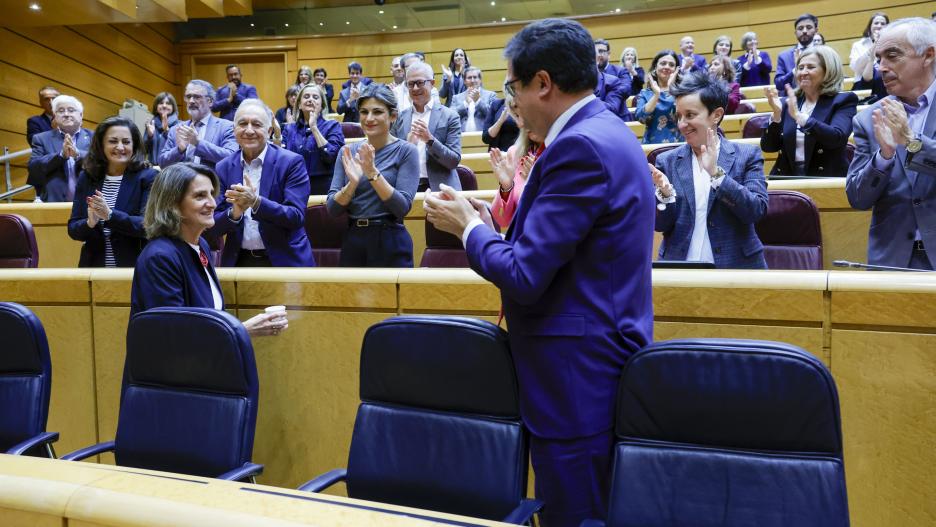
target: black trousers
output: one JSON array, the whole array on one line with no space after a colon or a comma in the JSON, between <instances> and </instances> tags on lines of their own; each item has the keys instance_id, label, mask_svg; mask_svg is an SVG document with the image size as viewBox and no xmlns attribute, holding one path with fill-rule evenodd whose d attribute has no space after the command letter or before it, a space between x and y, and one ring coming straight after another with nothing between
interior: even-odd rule
<instances>
[{"instance_id":1,"label":"black trousers","mask_svg":"<svg viewBox=\"0 0 936 527\"><path fill-rule=\"evenodd\" d=\"M413 242L403 224L389 221L362 227L355 226L353 219L351 225L345 235L340 256L339 265L343 267L413 267Z\"/></svg>"}]
</instances>

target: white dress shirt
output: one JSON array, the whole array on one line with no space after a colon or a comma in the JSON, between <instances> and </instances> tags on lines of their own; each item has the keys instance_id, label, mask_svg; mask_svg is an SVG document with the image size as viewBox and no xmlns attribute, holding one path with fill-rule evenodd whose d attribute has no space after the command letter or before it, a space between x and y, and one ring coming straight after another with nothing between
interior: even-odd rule
<instances>
[{"instance_id":1,"label":"white dress shirt","mask_svg":"<svg viewBox=\"0 0 936 527\"><path fill-rule=\"evenodd\" d=\"M244 212L243 220L245 221L241 246L242 249L255 250L261 250L265 249L259 230L258 222L252 218L253 210L249 206ZM242 152L241 161L243 169L243 173L249 177L259 196L260 181L262 176L262 169L265 155L269 148L267 144L259 155L248 164L244 158Z\"/></svg>"},{"instance_id":2,"label":"white dress shirt","mask_svg":"<svg viewBox=\"0 0 936 527\"><path fill-rule=\"evenodd\" d=\"M416 144L419 156L420 179L424 179L428 178L427 169L427 147L426 142L420 139ZM418 112L415 107L412 108L411 130L412 132L412 123L418 120L424 121L428 128L431 112L433 105L433 100L430 98L429 102L425 106L423 112Z\"/></svg>"},{"instance_id":3,"label":"white dress shirt","mask_svg":"<svg viewBox=\"0 0 936 527\"><path fill-rule=\"evenodd\" d=\"M202 267L208 279L212 294L214 309L219 310L223 309L223 302L220 290L218 286L213 279L207 267ZM200 245L192 244L187 244L193 249L200 260L201 250Z\"/></svg>"},{"instance_id":4,"label":"white dress shirt","mask_svg":"<svg viewBox=\"0 0 936 527\"><path fill-rule=\"evenodd\" d=\"M693 151L692 158L693 182L694 186L695 212L694 224L686 259L690 261L697 261L714 262L711 242L709 237L707 220L708 214L708 207L710 194L713 190L717 190L717 185L721 183L722 178L713 181L709 173L702 168L697 155ZM716 160L718 155L718 150L716 150Z\"/></svg>"}]
</instances>

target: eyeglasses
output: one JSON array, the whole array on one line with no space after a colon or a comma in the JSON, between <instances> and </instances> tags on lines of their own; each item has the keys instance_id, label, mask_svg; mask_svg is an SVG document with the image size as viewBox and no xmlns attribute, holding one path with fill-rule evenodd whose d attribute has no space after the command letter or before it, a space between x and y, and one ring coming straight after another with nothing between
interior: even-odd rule
<instances>
[{"instance_id":1,"label":"eyeglasses","mask_svg":"<svg viewBox=\"0 0 936 527\"><path fill-rule=\"evenodd\" d=\"M184 95L183 99L186 100L191 100L198 101L203 99L207 97L204 95L198 94L188 93Z\"/></svg>"},{"instance_id":2,"label":"eyeglasses","mask_svg":"<svg viewBox=\"0 0 936 527\"><path fill-rule=\"evenodd\" d=\"M519 81L519 77L511 80L505 80L504 85L504 92L511 97L516 97L516 91L513 84Z\"/></svg>"},{"instance_id":3,"label":"eyeglasses","mask_svg":"<svg viewBox=\"0 0 936 527\"><path fill-rule=\"evenodd\" d=\"M411 90L421 88L427 83L432 81L428 79L424 79L422 80L415 80L406 82L407 88Z\"/></svg>"},{"instance_id":4,"label":"eyeglasses","mask_svg":"<svg viewBox=\"0 0 936 527\"><path fill-rule=\"evenodd\" d=\"M55 110L55 113L60 115L71 114L75 114L79 113L78 109L73 107L69 107L65 108L59 108Z\"/></svg>"}]
</instances>

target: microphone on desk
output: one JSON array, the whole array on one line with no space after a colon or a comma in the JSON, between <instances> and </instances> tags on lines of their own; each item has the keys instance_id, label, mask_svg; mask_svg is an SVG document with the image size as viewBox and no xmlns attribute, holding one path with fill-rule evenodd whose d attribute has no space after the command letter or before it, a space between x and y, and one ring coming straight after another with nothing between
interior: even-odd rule
<instances>
[{"instance_id":1,"label":"microphone on desk","mask_svg":"<svg viewBox=\"0 0 936 527\"><path fill-rule=\"evenodd\" d=\"M838 267L846 267L882 271L918 272L933 272L928 270L909 268L868 264L857 262L853 262L846 260L833 260L833 266Z\"/></svg>"}]
</instances>

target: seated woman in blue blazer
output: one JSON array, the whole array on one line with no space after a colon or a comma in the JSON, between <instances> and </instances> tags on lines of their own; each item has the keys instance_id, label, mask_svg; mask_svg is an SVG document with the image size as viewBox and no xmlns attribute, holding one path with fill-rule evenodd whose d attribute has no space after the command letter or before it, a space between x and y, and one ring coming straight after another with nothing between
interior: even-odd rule
<instances>
[{"instance_id":1,"label":"seated woman in blue blazer","mask_svg":"<svg viewBox=\"0 0 936 527\"><path fill-rule=\"evenodd\" d=\"M304 160L310 183L310 195L327 195L330 187L338 152L345 143L341 125L338 121L324 119L325 103L325 93L323 88L316 84L308 84L299 89L293 110L294 122L286 125L283 134L285 148L302 156Z\"/></svg>"},{"instance_id":2,"label":"seated woman in blue blazer","mask_svg":"<svg viewBox=\"0 0 936 527\"><path fill-rule=\"evenodd\" d=\"M765 152L781 152L769 174L802 177L845 177L848 167L847 144L853 128L852 120L856 113L858 99L854 92L842 92L843 73L841 61L834 49L821 45L811 47L801 53L794 73L797 83L796 89L786 85L786 98L781 100L774 86L765 87L765 93L773 112L769 124L761 138L761 149Z\"/></svg>"},{"instance_id":3,"label":"seated woman in blue blazer","mask_svg":"<svg viewBox=\"0 0 936 527\"><path fill-rule=\"evenodd\" d=\"M210 251L208 244L200 235L214 224L215 199L219 192L218 178L210 168L192 163L176 163L160 172L153 182L145 212L144 223L148 243L138 259L133 277L131 293L131 315L157 307L198 307L224 309L224 301L220 283L209 257ZM251 336L276 335L288 326L284 309L269 313L265 312L243 322Z\"/></svg>"},{"instance_id":4,"label":"seated woman in blue blazer","mask_svg":"<svg viewBox=\"0 0 936 527\"><path fill-rule=\"evenodd\" d=\"M143 215L150 186L156 173L154 169L148 168L141 133L133 121L120 117L110 117L100 123L94 133L88 155L83 159L83 168L77 179L71 216L68 225L68 234L73 239L83 242L78 267L134 267L145 242Z\"/></svg>"},{"instance_id":5,"label":"seated woman in blue blazer","mask_svg":"<svg viewBox=\"0 0 936 527\"><path fill-rule=\"evenodd\" d=\"M209 228L207 236L212 237L226 236L220 265L228 267L308 267L315 266L312 248L305 229L305 217L310 191L309 178L303 158L297 154L268 142L269 132L272 125L272 112L260 99L245 99L234 115L234 135L240 149L217 164L216 169L224 194L219 198L214 227Z\"/></svg>"},{"instance_id":6,"label":"seated woman in blue blazer","mask_svg":"<svg viewBox=\"0 0 936 527\"><path fill-rule=\"evenodd\" d=\"M719 136L717 129L724 115L728 99L728 88L724 81L713 78L701 71L683 76L670 92L676 101L676 116L680 133L685 137L686 143L657 157L655 167L651 165L650 170L659 202L655 227L664 237L659 254L661 259L713 262L717 268L767 269L763 248L753 226L766 214L768 202L762 155L758 146L732 142Z\"/></svg>"}]
</instances>

